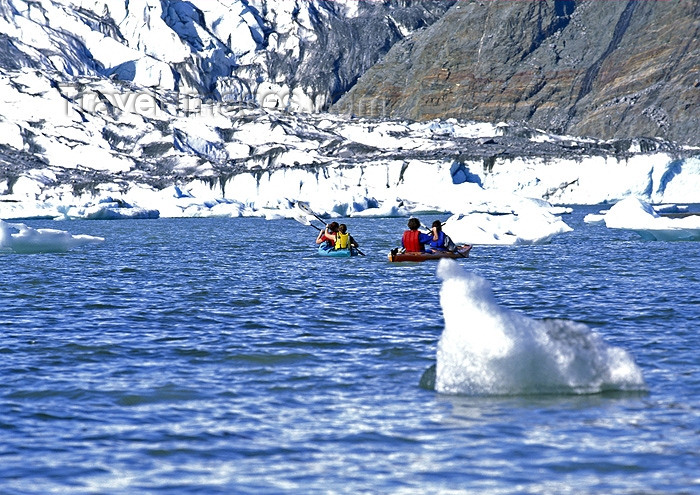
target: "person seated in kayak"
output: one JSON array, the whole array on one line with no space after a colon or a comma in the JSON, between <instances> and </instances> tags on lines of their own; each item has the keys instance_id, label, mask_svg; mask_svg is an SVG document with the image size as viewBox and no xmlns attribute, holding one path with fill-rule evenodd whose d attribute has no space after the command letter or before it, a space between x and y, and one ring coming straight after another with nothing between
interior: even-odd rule
<instances>
[{"instance_id":1,"label":"person seated in kayak","mask_svg":"<svg viewBox=\"0 0 700 495\"><path fill-rule=\"evenodd\" d=\"M439 219L432 223L431 230L431 239L428 250L431 252L446 251L455 251L455 245L449 236L442 231L442 223Z\"/></svg>"},{"instance_id":2,"label":"person seated in kayak","mask_svg":"<svg viewBox=\"0 0 700 495\"><path fill-rule=\"evenodd\" d=\"M415 218L410 218L407 225L409 230L407 230L403 233L402 244L405 252L425 252L424 245L432 242L433 236L430 234L425 234L419 231L420 223L419 219Z\"/></svg>"},{"instance_id":3,"label":"person seated in kayak","mask_svg":"<svg viewBox=\"0 0 700 495\"><path fill-rule=\"evenodd\" d=\"M347 249L351 247L356 248L360 246L348 232L347 234L347 226L344 224L340 224L338 228L338 233L336 234L336 238L335 249Z\"/></svg>"},{"instance_id":4,"label":"person seated in kayak","mask_svg":"<svg viewBox=\"0 0 700 495\"><path fill-rule=\"evenodd\" d=\"M324 249L334 249L335 247L339 225L338 223L334 221L327 225L325 229L321 230L318 235L316 240L316 244L324 244Z\"/></svg>"}]
</instances>

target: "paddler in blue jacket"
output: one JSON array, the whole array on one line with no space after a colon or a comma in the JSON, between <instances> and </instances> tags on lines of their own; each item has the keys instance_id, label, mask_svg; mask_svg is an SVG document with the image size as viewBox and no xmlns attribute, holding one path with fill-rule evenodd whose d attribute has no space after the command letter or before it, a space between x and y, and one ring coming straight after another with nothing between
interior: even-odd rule
<instances>
[{"instance_id":1,"label":"paddler in blue jacket","mask_svg":"<svg viewBox=\"0 0 700 495\"><path fill-rule=\"evenodd\" d=\"M454 251L454 244L448 235L442 231L442 223L439 219L432 223L431 232L431 239L428 244L430 249L432 252L441 251Z\"/></svg>"}]
</instances>

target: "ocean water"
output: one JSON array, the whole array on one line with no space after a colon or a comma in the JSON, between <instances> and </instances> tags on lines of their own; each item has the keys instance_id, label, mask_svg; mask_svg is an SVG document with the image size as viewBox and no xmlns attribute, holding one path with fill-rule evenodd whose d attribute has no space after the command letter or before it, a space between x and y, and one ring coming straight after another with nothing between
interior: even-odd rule
<instances>
[{"instance_id":1,"label":"ocean water","mask_svg":"<svg viewBox=\"0 0 700 495\"><path fill-rule=\"evenodd\" d=\"M292 221L251 219L167 219L143 221L26 222L35 227L53 227L107 238L105 242L60 254L0 255L0 494L101 493L286 493L681 494L700 493L700 244L645 241L635 234L582 223L590 208L578 208L564 219L576 230L542 246L474 247L470 258L456 263L489 282L498 305L533 319L558 318L586 324L610 345L626 350L644 375L645 390L595 393L445 394L418 386L423 372L433 364L444 325L436 263L394 265L386 262L386 252L397 244L406 219L349 219L347 223L367 256L348 259L321 258L315 254L315 230Z\"/></svg>"}]
</instances>

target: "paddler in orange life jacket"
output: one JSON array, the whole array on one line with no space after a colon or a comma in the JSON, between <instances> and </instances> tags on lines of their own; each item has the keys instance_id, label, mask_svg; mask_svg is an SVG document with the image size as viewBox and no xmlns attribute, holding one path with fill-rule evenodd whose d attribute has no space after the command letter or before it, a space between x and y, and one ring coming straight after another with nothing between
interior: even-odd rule
<instances>
[{"instance_id":1,"label":"paddler in orange life jacket","mask_svg":"<svg viewBox=\"0 0 700 495\"><path fill-rule=\"evenodd\" d=\"M335 248L339 226L339 224L334 221L327 225L325 229L321 230L318 235L316 240L316 244L324 244L324 249L330 250Z\"/></svg>"},{"instance_id":2,"label":"paddler in orange life jacket","mask_svg":"<svg viewBox=\"0 0 700 495\"><path fill-rule=\"evenodd\" d=\"M340 224L338 230L336 237L335 249L347 249L351 247L356 248L360 246L348 232L347 234L347 226L344 224Z\"/></svg>"},{"instance_id":3,"label":"paddler in orange life jacket","mask_svg":"<svg viewBox=\"0 0 700 495\"><path fill-rule=\"evenodd\" d=\"M407 225L409 230L406 230L403 234L402 245L406 252L424 252L424 244L430 243L433 239L433 235L421 233L418 229L420 226L420 221L416 218L410 218Z\"/></svg>"}]
</instances>

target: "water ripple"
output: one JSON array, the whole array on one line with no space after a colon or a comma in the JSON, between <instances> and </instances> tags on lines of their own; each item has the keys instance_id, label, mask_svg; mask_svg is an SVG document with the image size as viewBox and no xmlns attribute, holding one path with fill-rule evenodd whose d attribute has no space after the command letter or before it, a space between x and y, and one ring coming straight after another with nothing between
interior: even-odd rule
<instances>
[{"instance_id":1,"label":"water ripple","mask_svg":"<svg viewBox=\"0 0 700 495\"><path fill-rule=\"evenodd\" d=\"M582 322L634 356L650 389L649 394L599 394L588 396L475 397L441 396L417 386L423 371L433 364L443 324L434 264L393 266L384 255L398 240L406 219L352 219L348 221L368 257L343 260L322 259L313 254L313 231L294 222L251 219L171 220L85 223L84 231L107 238L105 244L59 255L1 256L0 369L0 478L6 493L440 493L691 493L698 490L700 382L696 356L700 343L700 255L694 243L649 243L624 233L583 225L584 210L567 219L577 230L544 246L477 247L462 265L490 281L499 303L534 318L560 318ZM262 243L252 250L248 239L281 237L288 239L281 250L273 243Z\"/></svg>"}]
</instances>

